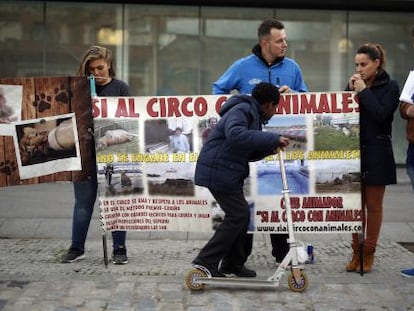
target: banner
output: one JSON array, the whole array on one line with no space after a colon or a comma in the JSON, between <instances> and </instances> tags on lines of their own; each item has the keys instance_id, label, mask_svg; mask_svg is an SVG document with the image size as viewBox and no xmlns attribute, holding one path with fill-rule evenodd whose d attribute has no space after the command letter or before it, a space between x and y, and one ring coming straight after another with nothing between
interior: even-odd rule
<instances>
[{"instance_id":1,"label":"banner","mask_svg":"<svg viewBox=\"0 0 414 311\"><path fill-rule=\"evenodd\" d=\"M149 231L182 231L207 232L213 230L222 221L224 214L206 188L194 185L194 172L198 154L206 138L219 119L218 111L228 96L197 95L193 96L153 97L100 97L93 107L94 128L98 167L99 201L104 230ZM283 94L273 117L263 129L278 133L289 138L291 142L284 154L295 231L303 233L340 233L359 232L361 228L361 202L359 128L359 109L355 93L351 92L332 93L295 93ZM266 233L287 233L286 218L278 157L275 155L250 164L250 175L245 182L244 189L251 211L250 231Z\"/></svg>"},{"instance_id":2,"label":"banner","mask_svg":"<svg viewBox=\"0 0 414 311\"><path fill-rule=\"evenodd\" d=\"M30 78L0 79L0 150L0 186L7 186L23 184L32 184L44 182L69 181L83 179L95 172L92 165L93 153L93 135L92 137L93 124L91 112L91 93L88 79L80 77L38 77Z\"/></svg>"}]
</instances>

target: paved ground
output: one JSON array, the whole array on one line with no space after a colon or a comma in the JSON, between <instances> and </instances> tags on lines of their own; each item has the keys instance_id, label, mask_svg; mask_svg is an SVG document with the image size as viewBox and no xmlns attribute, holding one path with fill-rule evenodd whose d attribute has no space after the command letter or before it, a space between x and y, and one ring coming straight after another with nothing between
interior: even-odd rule
<instances>
[{"instance_id":1,"label":"paved ground","mask_svg":"<svg viewBox=\"0 0 414 311\"><path fill-rule=\"evenodd\" d=\"M55 184L15 187L0 189L0 311L36 311L155 310L198 310L248 311L256 310L414 310L414 279L403 278L398 272L403 268L414 266L414 254L396 242L414 242L414 211L412 191L403 171L399 170L399 185L389 187L386 194L383 227L373 272L363 275L344 272L344 264L349 258L349 235L295 235L300 240L314 244L315 263L305 265L305 271L309 279L309 287L304 293L294 293L287 288L287 272L283 277L279 287L273 289L229 287L207 285L203 291L191 291L184 285L184 276L191 267L190 263L208 237L204 234L128 233L128 244L129 264L121 266L110 264L106 269L103 263L101 235L98 218L93 221L88 241L85 260L70 264L60 264L59 258L69 244L72 207L73 200L70 184ZM258 278L265 279L275 272L275 265L270 254L270 242L268 236L256 235L253 253L247 264L258 271Z\"/></svg>"},{"instance_id":2,"label":"paved ground","mask_svg":"<svg viewBox=\"0 0 414 311\"><path fill-rule=\"evenodd\" d=\"M304 266L309 279L309 288L303 293L294 293L287 288L287 272L283 277L279 287L271 289L221 287L209 285L199 292L190 291L184 284L184 275L191 268L190 263L199 248L203 245L203 241L129 240L129 264L122 266L110 264L106 269L102 262L102 248L99 240L90 241L86 260L70 264L62 264L57 260L67 245L63 240L47 239L5 239L0 241L0 310L37 310L41 311L110 310L235 310L382 310L414 310L414 280L405 278L399 275L400 268L414 265L414 255L395 242L385 241L378 247L374 272L361 276L356 273L348 273L344 271L344 264L350 253L347 241L314 242L316 263ZM275 266L270 255L269 245L264 241L255 242L254 252L248 263L249 267L257 269L259 277L265 279L274 272Z\"/></svg>"}]
</instances>

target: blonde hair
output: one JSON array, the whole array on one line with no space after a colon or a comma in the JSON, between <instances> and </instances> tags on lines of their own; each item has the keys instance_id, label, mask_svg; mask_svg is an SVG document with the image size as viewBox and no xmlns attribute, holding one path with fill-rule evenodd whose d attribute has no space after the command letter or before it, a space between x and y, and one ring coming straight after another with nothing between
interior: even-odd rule
<instances>
[{"instance_id":1,"label":"blonde hair","mask_svg":"<svg viewBox=\"0 0 414 311\"><path fill-rule=\"evenodd\" d=\"M90 61L96 60L99 59L104 59L108 64L110 66L109 71L109 76L113 78L115 77L115 71L113 63L112 55L112 51L110 49L100 46L91 46L90 48L85 51L82 57L78 70L78 75L85 76L89 76L90 74L88 66Z\"/></svg>"}]
</instances>

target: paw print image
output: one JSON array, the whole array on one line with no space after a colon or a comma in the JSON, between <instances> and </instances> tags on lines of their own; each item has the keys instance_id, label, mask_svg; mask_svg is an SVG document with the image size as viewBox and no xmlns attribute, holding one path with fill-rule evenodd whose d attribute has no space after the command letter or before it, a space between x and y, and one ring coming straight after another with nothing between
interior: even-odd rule
<instances>
[{"instance_id":1,"label":"paw print image","mask_svg":"<svg viewBox=\"0 0 414 311\"><path fill-rule=\"evenodd\" d=\"M35 95L35 101L33 102L33 106L36 107L39 112L42 112L46 110L50 109L51 105L50 103L52 99L52 97L51 96L47 96L43 93L41 93L39 97L39 95Z\"/></svg>"},{"instance_id":2,"label":"paw print image","mask_svg":"<svg viewBox=\"0 0 414 311\"><path fill-rule=\"evenodd\" d=\"M4 161L6 162L0 162L0 173L4 174L8 176L12 175L13 172L16 171L17 167L15 162L11 162L8 160Z\"/></svg>"},{"instance_id":3,"label":"paw print image","mask_svg":"<svg viewBox=\"0 0 414 311\"><path fill-rule=\"evenodd\" d=\"M66 89L64 84L61 84L59 88L56 87L54 90L55 98L56 101L61 103L68 104L70 100L69 93L70 92Z\"/></svg>"}]
</instances>

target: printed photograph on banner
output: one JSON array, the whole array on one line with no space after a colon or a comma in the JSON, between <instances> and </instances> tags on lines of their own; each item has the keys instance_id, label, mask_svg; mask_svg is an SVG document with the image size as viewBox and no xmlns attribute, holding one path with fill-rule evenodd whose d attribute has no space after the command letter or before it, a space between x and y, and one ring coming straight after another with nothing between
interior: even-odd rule
<instances>
[{"instance_id":1,"label":"printed photograph on banner","mask_svg":"<svg viewBox=\"0 0 414 311\"><path fill-rule=\"evenodd\" d=\"M314 116L314 151L316 152L320 151L322 152L330 150L337 150L341 151L346 150L359 150L359 114L320 114ZM318 159L318 154L314 155L310 154L310 157ZM324 158L323 154L320 155Z\"/></svg>"},{"instance_id":2,"label":"printed photograph on banner","mask_svg":"<svg viewBox=\"0 0 414 311\"><path fill-rule=\"evenodd\" d=\"M145 124L145 152L152 154L160 154L169 153L170 146L169 145L169 138L172 133L169 129L166 119L155 119L151 120L146 120L144 124Z\"/></svg>"},{"instance_id":3,"label":"printed photograph on banner","mask_svg":"<svg viewBox=\"0 0 414 311\"><path fill-rule=\"evenodd\" d=\"M142 163L122 163L116 162L114 163L98 163L98 190L101 196L105 197L109 197L134 194L144 194L144 187L142 167Z\"/></svg>"},{"instance_id":4,"label":"printed photograph on banner","mask_svg":"<svg viewBox=\"0 0 414 311\"><path fill-rule=\"evenodd\" d=\"M193 151L193 126L191 118L179 117L181 118L168 118L168 128L171 133L169 137L170 147L170 152L175 153L185 153Z\"/></svg>"},{"instance_id":5,"label":"printed photograph on banner","mask_svg":"<svg viewBox=\"0 0 414 311\"><path fill-rule=\"evenodd\" d=\"M79 142L75 114L69 114L38 119L33 119L29 121L19 121L15 123L14 142L19 167L20 178L31 178L64 171L81 170L81 164Z\"/></svg>"},{"instance_id":6,"label":"printed photograph on banner","mask_svg":"<svg viewBox=\"0 0 414 311\"><path fill-rule=\"evenodd\" d=\"M135 119L123 119L120 118L116 119L98 119L94 120L94 132L97 156L98 157L104 157L109 155L139 153L139 122ZM105 161L98 161L99 162L107 162Z\"/></svg>"},{"instance_id":7,"label":"printed photograph on banner","mask_svg":"<svg viewBox=\"0 0 414 311\"><path fill-rule=\"evenodd\" d=\"M192 120L188 118L170 118L166 119L145 120L145 152L153 154L172 153L188 153L193 150L192 133Z\"/></svg>"},{"instance_id":8,"label":"printed photograph on banner","mask_svg":"<svg viewBox=\"0 0 414 311\"><path fill-rule=\"evenodd\" d=\"M305 194L309 193L309 171L308 162L305 158L305 154L308 147L307 138L308 129L307 129L305 116L286 116L274 115L265 126L263 130L277 133L290 139L290 144L285 150L285 165L287 180L291 193L300 194ZM257 185L257 191L259 195L279 195L282 190L282 182L279 161L276 154L266 158L256 163Z\"/></svg>"},{"instance_id":9,"label":"printed photograph on banner","mask_svg":"<svg viewBox=\"0 0 414 311\"><path fill-rule=\"evenodd\" d=\"M200 135L201 145L202 147L207 140L210 134L216 126L218 121L219 120L217 116L212 116L207 119L204 119L200 120L198 126Z\"/></svg>"},{"instance_id":10,"label":"printed photograph on banner","mask_svg":"<svg viewBox=\"0 0 414 311\"><path fill-rule=\"evenodd\" d=\"M157 163L145 163L145 168L146 178L148 185L148 193L151 195L186 196L194 196L195 192L194 187L194 173L195 167L194 163L182 162L159 162Z\"/></svg>"},{"instance_id":11,"label":"printed photograph on banner","mask_svg":"<svg viewBox=\"0 0 414 311\"><path fill-rule=\"evenodd\" d=\"M14 128L11 123L21 120L22 103L23 85L10 85L0 84L0 136L13 136Z\"/></svg>"},{"instance_id":12,"label":"printed photograph on banner","mask_svg":"<svg viewBox=\"0 0 414 311\"><path fill-rule=\"evenodd\" d=\"M360 163L359 159L341 160L319 160L315 161L315 191L319 193L342 192L340 193L358 192L362 191L361 190Z\"/></svg>"},{"instance_id":13,"label":"printed photograph on banner","mask_svg":"<svg viewBox=\"0 0 414 311\"><path fill-rule=\"evenodd\" d=\"M274 115L264 127L264 131L274 132L286 137L291 141L289 145L284 152L288 152L294 150L298 150L307 151L307 134L309 130L306 125L306 116L304 115L297 116L289 115Z\"/></svg>"},{"instance_id":14,"label":"printed photograph on banner","mask_svg":"<svg viewBox=\"0 0 414 311\"><path fill-rule=\"evenodd\" d=\"M308 159L313 161L314 165L315 185L315 190L317 193L340 192L360 192L360 158L359 133L360 129L359 122L359 115L355 113L349 113L347 114L322 114L314 116L314 150L308 152Z\"/></svg>"},{"instance_id":15,"label":"printed photograph on banner","mask_svg":"<svg viewBox=\"0 0 414 311\"><path fill-rule=\"evenodd\" d=\"M283 189L279 160L275 159L276 160L265 160L258 162L256 166L257 182L258 187L257 191L259 195L279 195ZM287 180L290 193L299 194L309 194L309 171L305 160L284 160Z\"/></svg>"}]
</instances>

